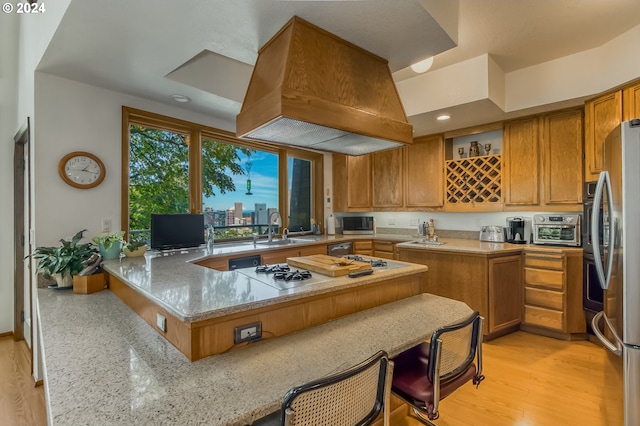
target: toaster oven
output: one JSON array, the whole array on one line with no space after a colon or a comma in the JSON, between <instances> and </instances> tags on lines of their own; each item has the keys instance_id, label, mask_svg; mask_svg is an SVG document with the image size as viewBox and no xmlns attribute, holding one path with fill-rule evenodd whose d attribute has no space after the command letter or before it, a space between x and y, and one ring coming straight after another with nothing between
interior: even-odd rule
<instances>
[{"instance_id":1,"label":"toaster oven","mask_svg":"<svg viewBox=\"0 0 640 426\"><path fill-rule=\"evenodd\" d=\"M535 214L533 222L533 244L571 246L577 247L581 246L580 214Z\"/></svg>"}]
</instances>

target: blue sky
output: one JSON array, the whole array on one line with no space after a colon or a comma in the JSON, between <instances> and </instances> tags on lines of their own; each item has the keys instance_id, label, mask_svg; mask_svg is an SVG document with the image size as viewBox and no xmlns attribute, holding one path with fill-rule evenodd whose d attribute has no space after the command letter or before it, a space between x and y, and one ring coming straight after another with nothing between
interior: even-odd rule
<instances>
[{"instance_id":1,"label":"blue sky","mask_svg":"<svg viewBox=\"0 0 640 426\"><path fill-rule=\"evenodd\" d=\"M246 191L247 175L240 175L232 176L236 191L223 194L218 194L214 197L210 198L205 198L203 202L204 207L211 207L215 210L225 210L234 206L235 202L243 202L243 210L254 210L254 203L265 203L268 208L278 208L278 178L277 155L260 151L256 151L251 156L251 167L250 176L252 183L251 196L245 195ZM247 157L240 152L241 165L246 168Z\"/></svg>"}]
</instances>

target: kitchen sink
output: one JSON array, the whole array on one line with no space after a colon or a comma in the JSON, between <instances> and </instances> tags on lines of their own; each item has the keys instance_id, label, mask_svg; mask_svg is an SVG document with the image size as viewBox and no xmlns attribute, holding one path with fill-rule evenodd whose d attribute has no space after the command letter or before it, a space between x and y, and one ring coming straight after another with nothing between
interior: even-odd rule
<instances>
[{"instance_id":1,"label":"kitchen sink","mask_svg":"<svg viewBox=\"0 0 640 426\"><path fill-rule=\"evenodd\" d=\"M290 237L289 240L296 243L300 243L313 242L318 241L318 238L316 237Z\"/></svg>"},{"instance_id":2,"label":"kitchen sink","mask_svg":"<svg viewBox=\"0 0 640 426\"><path fill-rule=\"evenodd\" d=\"M409 243L412 244L428 246L430 245L437 246L446 244L446 242L432 241L413 241Z\"/></svg>"},{"instance_id":3,"label":"kitchen sink","mask_svg":"<svg viewBox=\"0 0 640 426\"><path fill-rule=\"evenodd\" d=\"M256 245L261 246L280 246L285 245L296 244L296 242L291 239L275 239L271 241L263 240L257 242Z\"/></svg>"}]
</instances>

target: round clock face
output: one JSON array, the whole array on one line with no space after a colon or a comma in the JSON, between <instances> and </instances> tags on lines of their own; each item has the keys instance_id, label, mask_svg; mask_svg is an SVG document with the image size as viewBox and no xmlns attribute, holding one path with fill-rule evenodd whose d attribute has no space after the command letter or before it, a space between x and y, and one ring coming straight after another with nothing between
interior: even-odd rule
<instances>
[{"instance_id":1,"label":"round clock face","mask_svg":"<svg viewBox=\"0 0 640 426\"><path fill-rule=\"evenodd\" d=\"M62 158L59 164L59 171L60 175L65 182L72 186L83 189L95 187L101 183L105 176L105 169L104 165L99 158L92 154L84 152L73 152Z\"/></svg>"}]
</instances>

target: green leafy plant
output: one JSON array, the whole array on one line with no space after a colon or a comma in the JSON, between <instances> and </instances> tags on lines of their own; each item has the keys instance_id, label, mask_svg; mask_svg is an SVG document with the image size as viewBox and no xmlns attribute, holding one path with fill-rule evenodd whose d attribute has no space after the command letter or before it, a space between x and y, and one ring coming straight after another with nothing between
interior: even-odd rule
<instances>
[{"instance_id":1,"label":"green leafy plant","mask_svg":"<svg viewBox=\"0 0 640 426\"><path fill-rule=\"evenodd\" d=\"M91 255L99 251L90 243L78 244L83 237L85 229L75 234L70 241L62 239L60 241L62 245L57 247L37 247L30 256L39 260L37 268L43 271L43 274L46 279L51 279L53 274L59 274L64 275L68 273L72 276L78 274L84 267L83 262L89 259Z\"/></svg>"},{"instance_id":2,"label":"green leafy plant","mask_svg":"<svg viewBox=\"0 0 640 426\"><path fill-rule=\"evenodd\" d=\"M140 233L138 234L130 234L129 240L124 247L129 250L133 252L139 248L147 245L147 233Z\"/></svg>"},{"instance_id":3,"label":"green leafy plant","mask_svg":"<svg viewBox=\"0 0 640 426\"><path fill-rule=\"evenodd\" d=\"M124 235L124 231L119 231L112 234L108 234L100 236L94 236L92 239L93 242L99 245L101 245L104 250L110 250L113 245L117 243L124 243L123 237Z\"/></svg>"}]
</instances>

